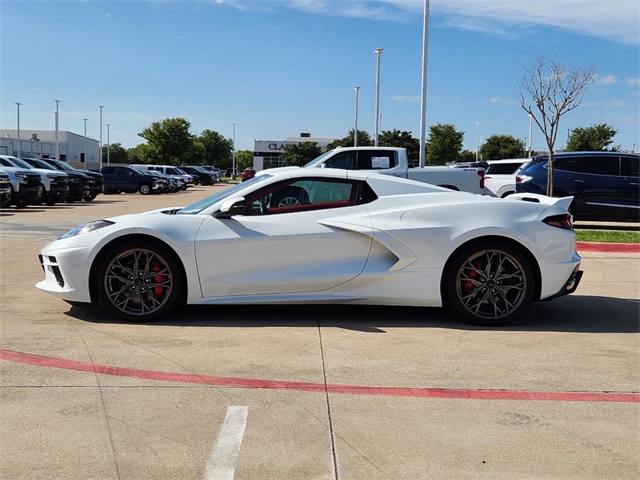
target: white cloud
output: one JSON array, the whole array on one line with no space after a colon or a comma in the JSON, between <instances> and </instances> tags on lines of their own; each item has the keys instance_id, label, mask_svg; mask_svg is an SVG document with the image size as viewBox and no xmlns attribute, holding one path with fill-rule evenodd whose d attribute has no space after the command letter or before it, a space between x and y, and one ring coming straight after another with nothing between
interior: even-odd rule
<instances>
[{"instance_id":1,"label":"white cloud","mask_svg":"<svg viewBox=\"0 0 640 480\"><path fill-rule=\"evenodd\" d=\"M543 25L569 31L579 34L630 44L640 44L640 5L638 0L527 0L430 0L431 22L442 21L451 28L488 32L499 35L520 35L524 29ZM232 4L237 7L250 5L255 8L275 7L289 8L317 14L386 20L407 20L423 13L424 0L229 0L224 4ZM220 0L215 3L224 3Z\"/></svg>"},{"instance_id":2,"label":"white cloud","mask_svg":"<svg viewBox=\"0 0 640 480\"><path fill-rule=\"evenodd\" d=\"M628 78L626 81L627 86L628 85L635 86L640 86L640 78Z\"/></svg>"},{"instance_id":3,"label":"white cloud","mask_svg":"<svg viewBox=\"0 0 640 480\"><path fill-rule=\"evenodd\" d=\"M613 75L607 75L609 76L604 76L600 77L600 75L597 79L596 84L602 86L611 85L619 83L619 81L617 77Z\"/></svg>"},{"instance_id":4,"label":"white cloud","mask_svg":"<svg viewBox=\"0 0 640 480\"><path fill-rule=\"evenodd\" d=\"M391 98L392 101L401 102L418 102L422 99L421 98L420 96L411 96L399 95Z\"/></svg>"}]
</instances>

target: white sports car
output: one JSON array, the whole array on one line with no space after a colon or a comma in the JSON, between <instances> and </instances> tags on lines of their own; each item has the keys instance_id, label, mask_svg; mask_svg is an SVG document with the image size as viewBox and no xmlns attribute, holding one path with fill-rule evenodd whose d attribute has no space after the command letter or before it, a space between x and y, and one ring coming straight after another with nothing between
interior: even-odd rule
<instances>
[{"instance_id":1,"label":"white sports car","mask_svg":"<svg viewBox=\"0 0 640 480\"><path fill-rule=\"evenodd\" d=\"M582 274L568 207L572 198L551 198L530 194L517 194L505 199L489 198L374 173L328 169L297 169L259 175L185 208L173 208L94 221L79 226L46 246L39 257L46 277L36 286L73 304L101 304L117 316L131 320L146 320L163 315L179 304L320 303L444 306L477 324L504 325L522 314L531 302L571 293L576 289Z\"/></svg>"}]
</instances>

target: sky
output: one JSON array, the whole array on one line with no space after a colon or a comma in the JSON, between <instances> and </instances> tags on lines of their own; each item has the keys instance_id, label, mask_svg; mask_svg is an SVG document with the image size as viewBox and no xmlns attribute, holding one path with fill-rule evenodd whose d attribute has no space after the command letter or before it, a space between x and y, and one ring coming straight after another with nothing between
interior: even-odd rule
<instances>
[{"instance_id":1,"label":"sky","mask_svg":"<svg viewBox=\"0 0 640 480\"><path fill-rule=\"evenodd\" d=\"M373 50L381 47L379 97L381 129L409 131L419 139L420 125L424 0L0 0L1 106L0 128L16 129L19 108L21 132L55 129L55 100L59 100L59 129L83 135L86 120L87 136L99 138L101 104L103 143L119 143L127 149L145 142L138 134L155 122L180 116L191 122L191 133L197 135L208 128L236 141L237 150L253 150L253 140L282 140L306 132L315 137L343 138L355 126L356 86L360 86L358 97L358 129L374 134L375 124L377 57ZM613 141L624 150L640 150L640 9L638 0L430 0L429 9L428 62L426 114L427 125L450 124L464 133L464 148L472 151L490 135L507 134L528 142L530 121L520 104L518 82L526 74L525 68L541 55L554 62L577 68L596 67L596 81L587 91L581 106L562 117L556 149L564 147L570 129L606 123L619 131ZM531 143L533 150L545 150L543 135L533 123Z\"/></svg>"}]
</instances>

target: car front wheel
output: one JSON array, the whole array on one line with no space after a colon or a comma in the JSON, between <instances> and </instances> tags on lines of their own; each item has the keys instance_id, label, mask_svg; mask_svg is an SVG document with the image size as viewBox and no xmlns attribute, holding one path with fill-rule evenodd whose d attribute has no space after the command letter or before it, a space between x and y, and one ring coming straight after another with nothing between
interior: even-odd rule
<instances>
[{"instance_id":1,"label":"car front wheel","mask_svg":"<svg viewBox=\"0 0 640 480\"><path fill-rule=\"evenodd\" d=\"M525 256L516 248L510 245L493 242L486 242L469 246L462 250L450 265L446 282L446 301L453 311L479 325L496 326L508 323L520 316L529 306L533 298L536 285L533 269Z\"/></svg>"},{"instance_id":2,"label":"car front wheel","mask_svg":"<svg viewBox=\"0 0 640 480\"><path fill-rule=\"evenodd\" d=\"M152 242L140 240L134 240L113 248L104 255L97 271L97 289L100 302L110 313L127 320L141 321L153 319L168 312L182 296L183 283L177 263L169 251L163 247Z\"/></svg>"}]
</instances>

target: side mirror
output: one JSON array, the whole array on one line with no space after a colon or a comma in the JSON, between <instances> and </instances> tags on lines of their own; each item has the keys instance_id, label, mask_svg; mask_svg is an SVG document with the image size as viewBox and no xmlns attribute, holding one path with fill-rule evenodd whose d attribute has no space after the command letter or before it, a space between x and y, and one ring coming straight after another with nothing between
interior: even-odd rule
<instances>
[{"instance_id":1,"label":"side mirror","mask_svg":"<svg viewBox=\"0 0 640 480\"><path fill-rule=\"evenodd\" d=\"M245 197L241 197L228 200L223 203L219 211L214 214L214 218L230 218L237 215L244 215L246 211L245 201Z\"/></svg>"}]
</instances>

